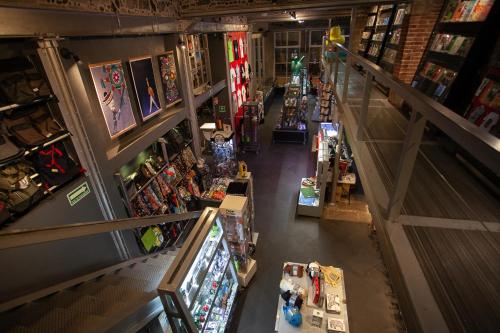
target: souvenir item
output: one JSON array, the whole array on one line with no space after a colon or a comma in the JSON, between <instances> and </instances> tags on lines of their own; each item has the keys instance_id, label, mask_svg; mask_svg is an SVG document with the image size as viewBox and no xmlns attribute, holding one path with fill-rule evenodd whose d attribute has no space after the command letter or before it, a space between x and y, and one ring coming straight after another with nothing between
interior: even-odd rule
<instances>
[{"instance_id":1,"label":"souvenir item","mask_svg":"<svg viewBox=\"0 0 500 333\"><path fill-rule=\"evenodd\" d=\"M158 57L159 65L160 69L161 81L165 98L167 105L171 104L181 99L177 85L177 80L176 67L174 55L173 51L168 51L167 53Z\"/></svg>"},{"instance_id":2,"label":"souvenir item","mask_svg":"<svg viewBox=\"0 0 500 333\"><path fill-rule=\"evenodd\" d=\"M11 142L6 135L0 133L0 164L4 163L17 158L21 157L24 153L24 149L22 149L18 147Z\"/></svg>"},{"instance_id":3,"label":"souvenir item","mask_svg":"<svg viewBox=\"0 0 500 333\"><path fill-rule=\"evenodd\" d=\"M0 192L3 192L7 202L9 210L13 212L22 212L41 199L43 195L43 190L40 189L30 177L34 172L32 168L27 164L22 162L23 163L12 164L0 169Z\"/></svg>"},{"instance_id":4,"label":"souvenir item","mask_svg":"<svg viewBox=\"0 0 500 333\"><path fill-rule=\"evenodd\" d=\"M80 173L80 169L67 153L65 148L62 142L57 142L41 149L36 154L34 158L34 163L44 182L47 186L61 185L72 179Z\"/></svg>"},{"instance_id":5,"label":"souvenir item","mask_svg":"<svg viewBox=\"0 0 500 333\"><path fill-rule=\"evenodd\" d=\"M5 74L0 77L0 89L6 98L8 103L13 103L22 104L30 102L38 98L49 96L50 92L49 86L41 74L37 72L28 58L19 57L9 59L9 62L12 63L15 68L25 68L22 70Z\"/></svg>"},{"instance_id":6,"label":"souvenir item","mask_svg":"<svg viewBox=\"0 0 500 333\"><path fill-rule=\"evenodd\" d=\"M117 137L136 126L136 122L133 113L121 60L103 63L95 64L90 64L89 66L100 105L109 134L112 139Z\"/></svg>"},{"instance_id":7,"label":"souvenir item","mask_svg":"<svg viewBox=\"0 0 500 333\"><path fill-rule=\"evenodd\" d=\"M153 116L162 110L160 104L152 66L152 56L146 56L148 57L133 58L129 60L133 80L136 94L143 121Z\"/></svg>"},{"instance_id":8,"label":"souvenir item","mask_svg":"<svg viewBox=\"0 0 500 333\"><path fill-rule=\"evenodd\" d=\"M228 55L228 59L229 63L233 62L234 60L233 43L230 39L228 39L227 44Z\"/></svg>"}]
</instances>

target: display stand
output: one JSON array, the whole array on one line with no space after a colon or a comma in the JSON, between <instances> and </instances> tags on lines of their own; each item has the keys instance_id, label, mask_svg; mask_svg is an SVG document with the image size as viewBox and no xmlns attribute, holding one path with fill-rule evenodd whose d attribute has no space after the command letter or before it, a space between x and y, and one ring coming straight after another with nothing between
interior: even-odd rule
<instances>
[{"instance_id":1,"label":"display stand","mask_svg":"<svg viewBox=\"0 0 500 333\"><path fill-rule=\"evenodd\" d=\"M218 210L213 208L206 208L202 214L158 287L158 291L174 333L185 332L200 332L205 331L224 332L232 313L234 302L238 289L237 275L231 259L231 254L225 238Z\"/></svg>"},{"instance_id":2,"label":"display stand","mask_svg":"<svg viewBox=\"0 0 500 333\"><path fill-rule=\"evenodd\" d=\"M308 139L308 130L306 117L307 113L307 103L305 111L303 108L301 89L301 85L294 85L290 84L288 87L284 96L284 103L281 112L280 118L272 134L273 143L277 142L290 143L300 143L305 144ZM304 95L303 97L307 99Z\"/></svg>"},{"instance_id":3,"label":"display stand","mask_svg":"<svg viewBox=\"0 0 500 333\"><path fill-rule=\"evenodd\" d=\"M332 173L330 170L330 161L332 153L337 151L339 130L340 126L338 123L334 124L328 123L321 123L319 129L317 137L317 146L312 149L317 152L316 174L315 177L301 179L297 208L297 214L306 216L321 217L323 210L327 183L331 181L332 177Z\"/></svg>"},{"instance_id":4,"label":"display stand","mask_svg":"<svg viewBox=\"0 0 500 333\"><path fill-rule=\"evenodd\" d=\"M240 147L242 152L254 152L258 154L260 150L259 137L258 139L259 115L259 102L244 102L243 105L243 116L242 133L240 143Z\"/></svg>"},{"instance_id":5,"label":"display stand","mask_svg":"<svg viewBox=\"0 0 500 333\"><path fill-rule=\"evenodd\" d=\"M350 332L348 322L348 318L346 301L345 284L343 270L339 268L337 268L341 273L341 280L334 286L325 283L325 295L328 294L338 295L341 301L340 304L340 314L328 313L326 310L326 299L321 308L314 305L310 306L310 302L304 300L300 312L302 316L302 325L298 327L294 327L286 321L283 311L283 307L286 303L281 296L278 296L278 303L275 327L275 331L281 333L304 332L313 333L318 332ZM295 263L291 262L284 262L283 269L287 264L294 265L302 265L304 268L304 273L302 277L293 276L283 273L282 278L290 279L295 283L299 285L307 291L309 296L309 290L311 286L311 281L305 271L306 264ZM345 330L331 331L327 330L328 317L343 321ZM316 327L312 325L313 310L319 310L323 312L323 318L320 327Z\"/></svg>"}]
</instances>

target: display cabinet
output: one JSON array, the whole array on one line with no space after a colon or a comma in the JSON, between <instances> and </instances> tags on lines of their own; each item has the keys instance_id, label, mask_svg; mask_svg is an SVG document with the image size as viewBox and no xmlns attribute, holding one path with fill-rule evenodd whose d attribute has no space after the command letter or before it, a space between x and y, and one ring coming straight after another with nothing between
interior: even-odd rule
<instances>
[{"instance_id":1,"label":"display cabinet","mask_svg":"<svg viewBox=\"0 0 500 333\"><path fill-rule=\"evenodd\" d=\"M203 93L207 86L212 83L210 64L210 61L207 37L205 34L194 34L192 35L185 35L185 42L186 48L188 55L188 62L189 70L191 74L194 93L196 95Z\"/></svg>"},{"instance_id":2,"label":"display cabinet","mask_svg":"<svg viewBox=\"0 0 500 333\"><path fill-rule=\"evenodd\" d=\"M389 28L386 42L379 65L387 71L393 73L395 61L401 56L405 38L407 31L411 6L409 3L402 3L397 5L395 13L395 17L392 24Z\"/></svg>"},{"instance_id":3,"label":"display cabinet","mask_svg":"<svg viewBox=\"0 0 500 333\"><path fill-rule=\"evenodd\" d=\"M158 291L163 304L173 332L224 332L230 318L238 288L238 284L236 272L228 245L225 239L221 221L218 210L214 208L206 208L202 214L158 287Z\"/></svg>"}]
</instances>

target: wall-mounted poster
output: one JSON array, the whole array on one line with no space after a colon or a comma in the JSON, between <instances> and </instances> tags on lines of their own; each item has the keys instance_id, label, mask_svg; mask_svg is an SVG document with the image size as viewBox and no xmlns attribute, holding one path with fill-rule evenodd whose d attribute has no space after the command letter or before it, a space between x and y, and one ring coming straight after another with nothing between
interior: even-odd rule
<instances>
[{"instance_id":1,"label":"wall-mounted poster","mask_svg":"<svg viewBox=\"0 0 500 333\"><path fill-rule=\"evenodd\" d=\"M134 58L129 59L136 95L139 103L142 119L144 121L158 113L162 110L160 105L157 87L155 82L151 56L144 56L146 57Z\"/></svg>"},{"instance_id":2,"label":"wall-mounted poster","mask_svg":"<svg viewBox=\"0 0 500 333\"><path fill-rule=\"evenodd\" d=\"M173 51L169 51L165 54L161 55L160 54L158 58L163 89L167 105L171 105L176 102L181 100L177 86L176 79L177 78L175 60Z\"/></svg>"},{"instance_id":3,"label":"wall-mounted poster","mask_svg":"<svg viewBox=\"0 0 500 333\"><path fill-rule=\"evenodd\" d=\"M125 79L122 64L120 60L95 64L90 64L89 66L101 108L107 127L110 137L113 139L136 126L136 121L134 117Z\"/></svg>"}]
</instances>

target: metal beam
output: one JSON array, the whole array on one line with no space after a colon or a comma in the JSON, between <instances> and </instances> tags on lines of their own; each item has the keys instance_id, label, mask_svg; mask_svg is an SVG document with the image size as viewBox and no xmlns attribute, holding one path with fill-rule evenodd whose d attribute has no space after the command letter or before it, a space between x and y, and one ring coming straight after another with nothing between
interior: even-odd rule
<instances>
[{"instance_id":1,"label":"metal beam","mask_svg":"<svg viewBox=\"0 0 500 333\"><path fill-rule=\"evenodd\" d=\"M422 139L425 128L426 120L420 113L413 109L410 120L408 124L407 131L403 145L398 166L394 187L387 212L387 219L390 221L395 221L399 216L413 172L414 167Z\"/></svg>"},{"instance_id":2,"label":"metal beam","mask_svg":"<svg viewBox=\"0 0 500 333\"><path fill-rule=\"evenodd\" d=\"M363 96L358 125L357 134L357 140L361 142L364 138L364 133L367 120L367 117L370 100L371 92L373 84L373 74L366 72L365 80L363 92Z\"/></svg>"},{"instance_id":3,"label":"metal beam","mask_svg":"<svg viewBox=\"0 0 500 333\"><path fill-rule=\"evenodd\" d=\"M180 214L162 215L137 218L119 219L108 221L102 221L79 223L45 228L33 229L14 230L0 233L0 250L56 241L81 237L116 231L125 230L141 227L145 227L158 224L169 223L197 218L201 215L201 212L192 212Z\"/></svg>"}]
</instances>

